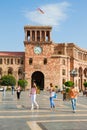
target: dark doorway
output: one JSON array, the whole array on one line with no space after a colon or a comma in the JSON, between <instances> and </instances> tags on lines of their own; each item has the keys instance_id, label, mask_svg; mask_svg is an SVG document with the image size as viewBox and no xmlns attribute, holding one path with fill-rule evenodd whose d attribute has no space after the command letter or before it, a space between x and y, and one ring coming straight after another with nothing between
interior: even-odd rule
<instances>
[{"instance_id":1,"label":"dark doorway","mask_svg":"<svg viewBox=\"0 0 87 130\"><path fill-rule=\"evenodd\" d=\"M31 85L34 81L36 84L40 89L41 90L45 89L44 88L44 77L43 73L39 71L35 71L32 75L31 80Z\"/></svg>"}]
</instances>

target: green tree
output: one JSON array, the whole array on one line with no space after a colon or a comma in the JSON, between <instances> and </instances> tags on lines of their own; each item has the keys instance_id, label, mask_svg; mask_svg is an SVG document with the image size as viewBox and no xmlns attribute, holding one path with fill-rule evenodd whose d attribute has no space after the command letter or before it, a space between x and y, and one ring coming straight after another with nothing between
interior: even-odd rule
<instances>
[{"instance_id":1,"label":"green tree","mask_svg":"<svg viewBox=\"0 0 87 130\"><path fill-rule=\"evenodd\" d=\"M16 80L14 76L10 75L5 75L3 76L2 76L0 84L4 86L15 86L16 84Z\"/></svg>"},{"instance_id":2,"label":"green tree","mask_svg":"<svg viewBox=\"0 0 87 130\"><path fill-rule=\"evenodd\" d=\"M87 82L84 82L83 84L86 90L87 86Z\"/></svg>"},{"instance_id":3,"label":"green tree","mask_svg":"<svg viewBox=\"0 0 87 130\"><path fill-rule=\"evenodd\" d=\"M66 81L64 84L65 86L70 87L74 85L74 82L70 81Z\"/></svg>"},{"instance_id":4,"label":"green tree","mask_svg":"<svg viewBox=\"0 0 87 130\"><path fill-rule=\"evenodd\" d=\"M74 82L70 81L66 81L64 84L66 87L65 91L67 92L65 93L68 93L70 89L70 87L74 85Z\"/></svg>"},{"instance_id":5,"label":"green tree","mask_svg":"<svg viewBox=\"0 0 87 130\"><path fill-rule=\"evenodd\" d=\"M19 84L24 91L25 89L25 88L28 84L27 80L23 80L25 79L21 80L23 79L19 80L18 81L18 86Z\"/></svg>"}]
</instances>

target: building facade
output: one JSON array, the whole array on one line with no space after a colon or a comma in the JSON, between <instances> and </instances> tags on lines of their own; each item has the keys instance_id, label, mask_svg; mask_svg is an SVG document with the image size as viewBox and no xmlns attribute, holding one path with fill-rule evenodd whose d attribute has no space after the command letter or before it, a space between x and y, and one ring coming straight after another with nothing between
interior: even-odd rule
<instances>
[{"instance_id":1,"label":"building facade","mask_svg":"<svg viewBox=\"0 0 87 130\"><path fill-rule=\"evenodd\" d=\"M34 80L38 86L43 90L44 88L48 87L51 82L55 85L62 89L63 83L66 81L72 80L75 84L75 85L79 87L80 90L84 90L83 82L87 81L87 50L80 48L73 43L54 43L51 39L51 35L52 27L50 26L25 26L24 29L25 34L24 45L25 49L24 52L0 52L0 77L7 74L11 74L16 77L17 81L19 79L26 79L28 82L28 87L32 87L31 86Z\"/></svg>"}]
</instances>

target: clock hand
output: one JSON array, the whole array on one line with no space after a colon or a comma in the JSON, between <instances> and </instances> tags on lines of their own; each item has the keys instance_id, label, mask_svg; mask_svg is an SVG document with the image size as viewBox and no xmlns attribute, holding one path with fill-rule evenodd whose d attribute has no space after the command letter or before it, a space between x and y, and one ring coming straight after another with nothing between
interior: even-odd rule
<instances>
[{"instance_id":1,"label":"clock hand","mask_svg":"<svg viewBox=\"0 0 87 130\"><path fill-rule=\"evenodd\" d=\"M39 50L36 51L39 53Z\"/></svg>"}]
</instances>

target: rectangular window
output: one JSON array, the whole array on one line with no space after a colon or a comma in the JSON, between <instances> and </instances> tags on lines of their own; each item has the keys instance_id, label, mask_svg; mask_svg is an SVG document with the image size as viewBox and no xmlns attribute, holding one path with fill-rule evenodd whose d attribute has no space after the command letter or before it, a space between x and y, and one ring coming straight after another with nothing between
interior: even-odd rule
<instances>
[{"instance_id":1,"label":"rectangular window","mask_svg":"<svg viewBox=\"0 0 87 130\"><path fill-rule=\"evenodd\" d=\"M18 59L18 64L20 64L20 59Z\"/></svg>"},{"instance_id":2,"label":"rectangular window","mask_svg":"<svg viewBox=\"0 0 87 130\"><path fill-rule=\"evenodd\" d=\"M0 58L0 64L2 64L2 58Z\"/></svg>"},{"instance_id":3,"label":"rectangular window","mask_svg":"<svg viewBox=\"0 0 87 130\"><path fill-rule=\"evenodd\" d=\"M13 59L11 59L11 64L13 64Z\"/></svg>"},{"instance_id":4,"label":"rectangular window","mask_svg":"<svg viewBox=\"0 0 87 130\"><path fill-rule=\"evenodd\" d=\"M65 79L62 79L62 84L66 83L65 82Z\"/></svg>"},{"instance_id":5,"label":"rectangular window","mask_svg":"<svg viewBox=\"0 0 87 130\"><path fill-rule=\"evenodd\" d=\"M31 58L29 58L29 65L32 65L33 61L33 59Z\"/></svg>"},{"instance_id":6,"label":"rectangular window","mask_svg":"<svg viewBox=\"0 0 87 130\"><path fill-rule=\"evenodd\" d=\"M24 62L23 58L21 58L21 64L25 63Z\"/></svg>"},{"instance_id":7,"label":"rectangular window","mask_svg":"<svg viewBox=\"0 0 87 130\"><path fill-rule=\"evenodd\" d=\"M7 59L7 64L9 64L9 59Z\"/></svg>"},{"instance_id":8,"label":"rectangular window","mask_svg":"<svg viewBox=\"0 0 87 130\"><path fill-rule=\"evenodd\" d=\"M65 69L62 70L62 75L65 75Z\"/></svg>"},{"instance_id":9,"label":"rectangular window","mask_svg":"<svg viewBox=\"0 0 87 130\"><path fill-rule=\"evenodd\" d=\"M47 63L47 58L44 58L44 62L43 60L45 66Z\"/></svg>"}]
</instances>

